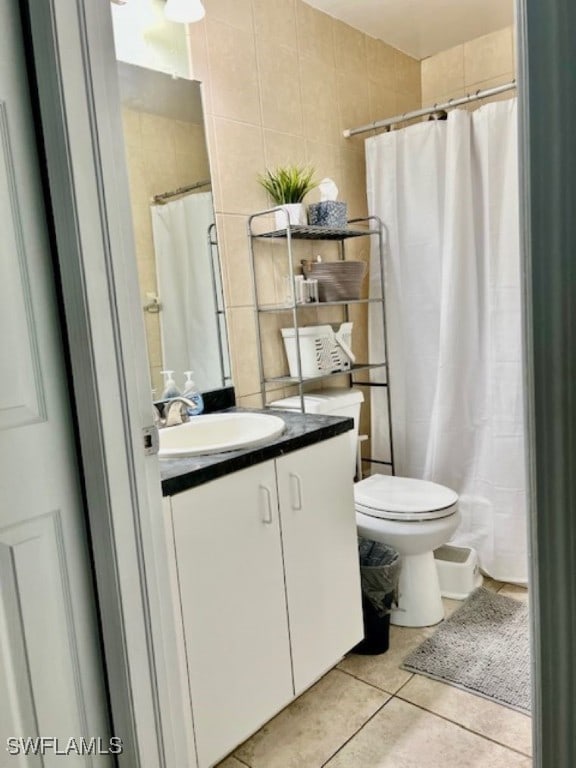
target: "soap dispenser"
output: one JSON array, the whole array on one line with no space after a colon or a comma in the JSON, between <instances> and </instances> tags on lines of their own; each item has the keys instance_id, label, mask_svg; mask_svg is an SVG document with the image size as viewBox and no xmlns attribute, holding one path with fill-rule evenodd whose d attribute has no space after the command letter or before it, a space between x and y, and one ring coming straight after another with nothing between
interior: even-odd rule
<instances>
[{"instance_id":1,"label":"soap dispenser","mask_svg":"<svg viewBox=\"0 0 576 768\"><path fill-rule=\"evenodd\" d=\"M161 371L161 373L164 377L164 388L162 394L162 400L166 400L171 399L182 395L173 377L174 371L165 370L167 371Z\"/></svg>"},{"instance_id":2,"label":"soap dispenser","mask_svg":"<svg viewBox=\"0 0 576 768\"><path fill-rule=\"evenodd\" d=\"M185 397L193 403L195 407L188 407L188 413L191 417L202 413L204 409L204 404L202 395L197 388L192 378L193 371L185 371L184 374L186 378L183 395Z\"/></svg>"}]
</instances>

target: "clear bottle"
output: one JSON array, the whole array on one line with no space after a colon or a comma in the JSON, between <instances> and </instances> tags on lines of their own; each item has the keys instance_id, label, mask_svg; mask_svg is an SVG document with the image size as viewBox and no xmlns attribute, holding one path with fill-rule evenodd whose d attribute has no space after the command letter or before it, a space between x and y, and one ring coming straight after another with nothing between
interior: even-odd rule
<instances>
[{"instance_id":1,"label":"clear bottle","mask_svg":"<svg viewBox=\"0 0 576 768\"><path fill-rule=\"evenodd\" d=\"M161 371L161 373L164 377L164 388L161 396L162 400L167 400L181 395L181 392L177 386L175 381L173 377L174 371L165 370L167 371Z\"/></svg>"},{"instance_id":2,"label":"clear bottle","mask_svg":"<svg viewBox=\"0 0 576 768\"><path fill-rule=\"evenodd\" d=\"M204 409L204 404L202 395L196 386L192 378L193 374L193 371L185 371L186 380L184 387L183 396L193 402L195 406L194 408L188 407L188 413L191 417L202 413Z\"/></svg>"}]
</instances>

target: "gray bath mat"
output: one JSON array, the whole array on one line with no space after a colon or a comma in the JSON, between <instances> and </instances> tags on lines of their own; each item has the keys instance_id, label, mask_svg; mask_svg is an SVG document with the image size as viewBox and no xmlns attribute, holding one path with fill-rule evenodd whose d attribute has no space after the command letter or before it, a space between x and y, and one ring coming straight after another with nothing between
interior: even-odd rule
<instances>
[{"instance_id":1,"label":"gray bath mat","mask_svg":"<svg viewBox=\"0 0 576 768\"><path fill-rule=\"evenodd\" d=\"M474 591L461 607L440 625L436 632L405 658L403 668L461 688L523 712L529 712L531 703L530 656L528 621L528 608L526 604L481 587Z\"/></svg>"}]
</instances>

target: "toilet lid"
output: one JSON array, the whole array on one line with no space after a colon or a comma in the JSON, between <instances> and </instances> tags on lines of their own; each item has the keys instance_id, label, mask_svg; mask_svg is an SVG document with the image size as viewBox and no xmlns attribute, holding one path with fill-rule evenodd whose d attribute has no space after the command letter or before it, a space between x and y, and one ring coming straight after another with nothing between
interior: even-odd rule
<instances>
[{"instance_id":1,"label":"toilet lid","mask_svg":"<svg viewBox=\"0 0 576 768\"><path fill-rule=\"evenodd\" d=\"M458 495L452 490L444 486L424 480L381 475L373 475L355 484L354 496L357 510L371 516L389 519L394 519L410 521L435 519L447 516L454 512L453 506L458 502Z\"/></svg>"}]
</instances>

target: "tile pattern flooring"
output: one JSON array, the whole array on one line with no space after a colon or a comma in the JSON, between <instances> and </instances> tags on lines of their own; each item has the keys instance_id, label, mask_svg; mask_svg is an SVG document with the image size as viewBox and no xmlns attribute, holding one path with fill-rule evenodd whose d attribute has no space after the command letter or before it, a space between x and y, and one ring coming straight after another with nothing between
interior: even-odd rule
<instances>
[{"instance_id":1,"label":"tile pattern flooring","mask_svg":"<svg viewBox=\"0 0 576 768\"><path fill-rule=\"evenodd\" d=\"M391 627L391 648L382 656L349 656L221 763L220 768L383 768L531 768L531 723L529 717L456 688L402 670L399 665L406 654L432 632L435 628L414 629ZM485 579L484 586L517 599L527 600L527 592L522 588ZM461 603L445 599L447 615Z\"/></svg>"}]
</instances>

